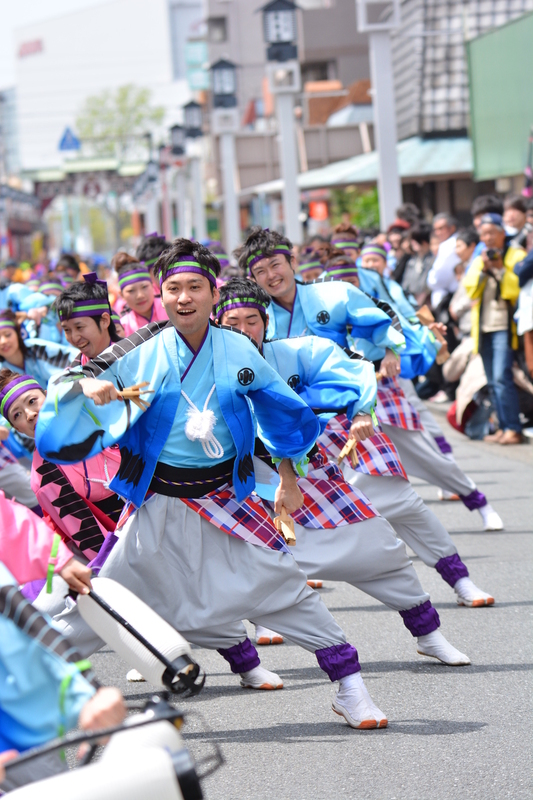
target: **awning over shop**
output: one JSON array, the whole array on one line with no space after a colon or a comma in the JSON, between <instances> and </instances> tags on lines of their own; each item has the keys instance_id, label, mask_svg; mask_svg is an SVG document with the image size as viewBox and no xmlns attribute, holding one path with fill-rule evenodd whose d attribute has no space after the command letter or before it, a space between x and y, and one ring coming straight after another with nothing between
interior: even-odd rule
<instances>
[{"instance_id":1,"label":"awning over shop","mask_svg":"<svg viewBox=\"0 0 533 800\"><path fill-rule=\"evenodd\" d=\"M424 139L420 137L413 137L397 143L398 168L402 181L408 183L420 180L425 181L448 178L471 177L473 170L472 142L468 137ZM303 173L298 176L298 186L303 191L320 188L353 185L376 184L378 177L378 161L377 152L373 151ZM283 180L279 179L244 189L240 193L241 197L263 194L280 194L283 188Z\"/></svg>"}]
</instances>

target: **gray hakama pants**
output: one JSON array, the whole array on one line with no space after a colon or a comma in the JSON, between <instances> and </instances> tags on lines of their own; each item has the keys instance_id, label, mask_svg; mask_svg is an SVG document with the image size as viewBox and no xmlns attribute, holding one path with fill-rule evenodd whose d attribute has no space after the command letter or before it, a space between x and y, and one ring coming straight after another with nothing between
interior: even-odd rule
<instances>
[{"instance_id":1,"label":"gray hakama pants","mask_svg":"<svg viewBox=\"0 0 533 800\"><path fill-rule=\"evenodd\" d=\"M407 430L387 424L380 423L384 432L392 440L398 451L403 465L407 473L450 492L459 494L463 498L467 497L476 491L476 485L459 467L451 455L442 453L431 434L424 430ZM485 498L480 504L486 504Z\"/></svg>"},{"instance_id":2,"label":"gray hakama pants","mask_svg":"<svg viewBox=\"0 0 533 800\"><path fill-rule=\"evenodd\" d=\"M345 480L368 496L372 504L390 523L401 540L408 544L427 566L434 567L439 560L456 554L457 550L447 530L433 512L428 508L409 482L398 476L382 476L366 474L352 469L347 463L345 459L341 467Z\"/></svg>"},{"instance_id":3,"label":"gray hakama pants","mask_svg":"<svg viewBox=\"0 0 533 800\"><path fill-rule=\"evenodd\" d=\"M247 636L242 619L249 618L266 627L276 630L295 643L312 652L342 645L347 641L344 634L316 592L306 585L307 577L290 554L247 543L220 530L178 499L155 494L129 518L118 534L119 539L100 572L100 576L112 578L132 591L172 625L191 643L214 649L227 649L242 642ZM75 608L55 618L64 633L85 657L103 644L81 619Z\"/></svg>"},{"instance_id":4,"label":"gray hakama pants","mask_svg":"<svg viewBox=\"0 0 533 800\"><path fill-rule=\"evenodd\" d=\"M419 397L411 380L403 378L397 378L398 382L405 395L408 400L418 413L425 429L434 438L444 437L444 433L438 424L435 418L428 408L423 400Z\"/></svg>"}]
</instances>

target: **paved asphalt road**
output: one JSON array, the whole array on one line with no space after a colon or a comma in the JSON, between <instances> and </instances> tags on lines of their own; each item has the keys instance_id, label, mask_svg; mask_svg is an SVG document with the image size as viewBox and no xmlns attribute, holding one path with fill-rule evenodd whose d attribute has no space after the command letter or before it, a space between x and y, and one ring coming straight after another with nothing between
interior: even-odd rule
<instances>
[{"instance_id":1,"label":"paved asphalt road","mask_svg":"<svg viewBox=\"0 0 533 800\"><path fill-rule=\"evenodd\" d=\"M190 714L184 736L196 757L207 753L209 741L216 741L222 749L227 763L203 785L207 800L309 800L341 797L362 800L492 800L532 798L531 669L533 659L531 562L533 538L533 446L501 447L467 440L446 427L458 462L486 493L505 523L504 532L483 533L478 512L468 512L461 503L437 502L436 489L415 479L416 488L450 531L475 583L496 597L495 607L478 609L457 608L454 593L435 572L413 557L414 564L440 615L444 635L472 659L471 667L449 668L417 655L415 644L398 615L348 585L328 583L321 595L359 652L366 684L374 700L389 717L388 730L355 732L330 710L333 690L312 655L290 644L260 649L263 663L283 676L285 689L277 692L244 691L216 653L198 649L194 653L209 676L203 694L182 704ZM147 696L148 684L126 684L126 667L111 651L101 651L93 659L102 681L119 685L128 697Z\"/></svg>"}]
</instances>

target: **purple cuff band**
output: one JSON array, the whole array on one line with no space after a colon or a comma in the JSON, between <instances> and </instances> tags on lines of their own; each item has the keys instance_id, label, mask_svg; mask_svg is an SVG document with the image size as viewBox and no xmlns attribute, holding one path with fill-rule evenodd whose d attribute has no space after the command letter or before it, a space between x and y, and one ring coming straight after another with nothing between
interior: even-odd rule
<instances>
[{"instance_id":1,"label":"purple cuff band","mask_svg":"<svg viewBox=\"0 0 533 800\"><path fill-rule=\"evenodd\" d=\"M27 583L22 587L21 592L25 599L32 603L35 601L46 584L46 579L39 579Z\"/></svg>"},{"instance_id":2,"label":"purple cuff band","mask_svg":"<svg viewBox=\"0 0 533 800\"><path fill-rule=\"evenodd\" d=\"M321 669L326 672L332 682L339 680L349 675L354 674L360 671L361 667L359 663L357 650L350 643L343 643L334 646L315 651L316 658Z\"/></svg>"},{"instance_id":3,"label":"purple cuff band","mask_svg":"<svg viewBox=\"0 0 533 800\"><path fill-rule=\"evenodd\" d=\"M424 603L411 609L399 612L403 620L406 627L414 637L426 635L436 630L440 625L440 621L438 613L429 600Z\"/></svg>"},{"instance_id":4,"label":"purple cuff band","mask_svg":"<svg viewBox=\"0 0 533 800\"><path fill-rule=\"evenodd\" d=\"M243 642L226 649L218 649L218 651L229 664L232 672L238 674L252 670L260 665L260 660L256 649L248 637Z\"/></svg>"},{"instance_id":5,"label":"purple cuff band","mask_svg":"<svg viewBox=\"0 0 533 800\"><path fill-rule=\"evenodd\" d=\"M453 588L459 579L464 577L468 577L469 573L467 568L461 560L458 554L456 552L455 554L442 558L436 563L435 568L444 580Z\"/></svg>"},{"instance_id":6,"label":"purple cuff band","mask_svg":"<svg viewBox=\"0 0 533 800\"><path fill-rule=\"evenodd\" d=\"M487 500L485 495L477 489L474 489L468 496L460 495L460 498L464 504L470 511L478 509L483 507L487 504Z\"/></svg>"},{"instance_id":7,"label":"purple cuff band","mask_svg":"<svg viewBox=\"0 0 533 800\"><path fill-rule=\"evenodd\" d=\"M444 454L452 453L452 448L448 441L446 440L444 436L435 436L434 439L440 450Z\"/></svg>"},{"instance_id":8,"label":"purple cuff band","mask_svg":"<svg viewBox=\"0 0 533 800\"><path fill-rule=\"evenodd\" d=\"M94 576L98 576L99 573L114 546L118 540L117 536L111 531L106 537L97 555L88 565L92 570Z\"/></svg>"}]
</instances>

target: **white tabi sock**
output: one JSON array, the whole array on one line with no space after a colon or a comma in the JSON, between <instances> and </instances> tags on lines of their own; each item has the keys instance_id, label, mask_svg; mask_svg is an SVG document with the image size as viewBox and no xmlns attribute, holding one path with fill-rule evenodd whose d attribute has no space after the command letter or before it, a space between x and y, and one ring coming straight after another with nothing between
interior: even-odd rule
<instances>
[{"instance_id":1,"label":"white tabi sock","mask_svg":"<svg viewBox=\"0 0 533 800\"><path fill-rule=\"evenodd\" d=\"M241 681L240 681L242 688L247 688L268 690L283 689L283 681L278 675L265 669L261 664L251 670L240 674Z\"/></svg>"},{"instance_id":2,"label":"white tabi sock","mask_svg":"<svg viewBox=\"0 0 533 800\"><path fill-rule=\"evenodd\" d=\"M486 505L478 509L479 512L482 517L485 531L496 530L503 530L503 522L498 514L488 502Z\"/></svg>"},{"instance_id":3,"label":"white tabi sock","mask_svg":"<svg viewBox=\"0 0 533 800\"><path fill-rule=\"evenodd\" d=\"M481 590L475 585L469 577L463 577L457 581L453 588L457 595L457 604L470 607L477 607L494 604L494 598Z\"/></svg>"},{"instance_id":4,"label":"white tabi sock","mask_svg":"<svg viewBox=\"0 0 533 800\"><path fill-rule=\"evenodd\" d=\"M433 657L450 666L461 666L471 664L470 658L459 651L449 643L439 630L435 630L428 634L417 638L418 647L417 652L422 655Z\"/></svg>"},{"instance_id":5,"label":"white tabi sock","mask_svg":"<svg viewBox=\"0 0 533 800\"><path fill-rule=\"evenodd\" d=\"M342 678L339 682L339 689L332 704L333 710L344 718L351 727L359 729L383 728L387 726L387 718L373 702L365 686L361 673L357 672Z\"/></svg>"}]
</instances>

